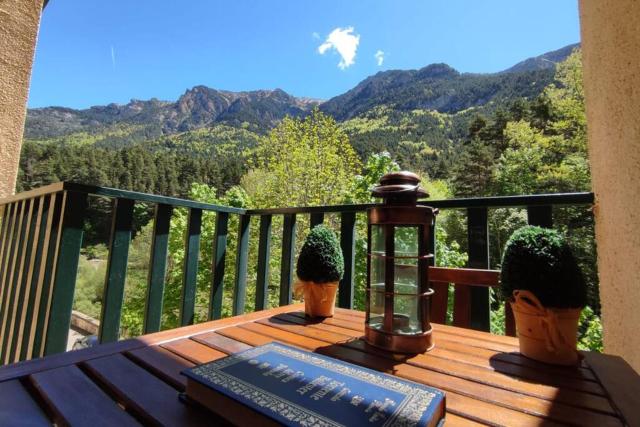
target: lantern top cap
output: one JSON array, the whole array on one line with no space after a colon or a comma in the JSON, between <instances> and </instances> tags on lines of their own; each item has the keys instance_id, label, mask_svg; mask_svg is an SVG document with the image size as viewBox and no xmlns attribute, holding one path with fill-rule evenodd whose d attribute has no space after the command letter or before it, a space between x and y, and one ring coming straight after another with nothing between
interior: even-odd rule
<instances>
[{"instance_id":1,"label":"lantern top cap","mask_svg":"<svg viewBox=\"0 0 640 427\"><path fill-rule=\"evenodd\" d=\"M425 198L429 196L425 189L420 186L420 177L415 173L408 171L400 171L398 172L392 172L385 175L380 179L380 184L373 188L372 195L375 197L379 197L387 199L398 199L411 200L415 201L421 198Z\"/></svg>"}]
</instances>

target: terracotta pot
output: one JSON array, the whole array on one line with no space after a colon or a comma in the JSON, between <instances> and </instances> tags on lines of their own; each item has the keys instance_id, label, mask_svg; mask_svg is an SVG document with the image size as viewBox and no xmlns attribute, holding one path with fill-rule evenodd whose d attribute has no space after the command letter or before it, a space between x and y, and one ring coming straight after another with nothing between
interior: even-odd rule
<instances>
[{"instance_id":1,"label":"terracotta pot","mask_svg":"<svg viewBox=\"0 0 640 427\"><path fill-rule=\"evenodd\" d=\"M314 282L300 281L295 284L295 289L296 295L303 295L305 306L305 315L312 317L332 317L334 313L335 302L338 286L338 282L319 284Z\"/></svg>"},{"instance_id":2,"label":"terracotta pot","mask_svg":"<svg viewBox=\"0 0 640 427\"><path fill-rule=\"evenodd\" d=\"M559 309L542 306L538 299L529 291L514 291L514 300L510 302L514 314L517 333L519 339L520 353L532 359L547 363L561 365L576 365L580 359L580 355L577 350L577 331L579 318L582 308L568 309Z\"/></svg>"}]
</instances>

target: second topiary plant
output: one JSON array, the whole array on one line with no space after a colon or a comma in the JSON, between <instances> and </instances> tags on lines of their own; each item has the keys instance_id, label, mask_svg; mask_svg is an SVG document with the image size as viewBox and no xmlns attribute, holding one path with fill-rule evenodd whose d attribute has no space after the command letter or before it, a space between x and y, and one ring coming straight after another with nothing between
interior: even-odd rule
<instances>
[{"instance_id":1,"label":"second topiary plant","mask_svg":"<svg viewBox=\"0 0 640 427\"><path fill-rule=\"evenodd\" d=\"M307 237L299 255L296 270L298 281L295 286L296 295L304 295L305 307L305 313L312 317L329 317L333 315L338 282L342 279L344 272L344 260L338 239L333 231L324 225L318 225L312 229Z\"/></svg>"},{"instance_id":2,"label":"second topiary plant","mask_svg":"<svg viewBox=\"0 0 640 427\"><path fill-rule=\"evenodd\" d=\"M580 313L586 302L586 286L584 278L573 254L564 236L555 230L533 226L526 226L513 233L506 245L502 261L501 287L503 295L512 306L515 317L521 353L534 359L549 363L569 365L577 363L579 357L576 349L577 339L577 326Z\"/></svg>"}]
</instances>

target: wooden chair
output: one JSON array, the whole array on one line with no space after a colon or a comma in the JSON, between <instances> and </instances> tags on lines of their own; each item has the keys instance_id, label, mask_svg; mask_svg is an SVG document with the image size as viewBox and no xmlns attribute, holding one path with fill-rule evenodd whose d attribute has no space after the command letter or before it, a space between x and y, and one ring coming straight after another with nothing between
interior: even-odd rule
<instances>
[{"instance_id":1,"label":"wooden chair","mask_svg":"<svg viewBox=\"0 0 640 427\"><path fill-rule=\"evenodd\" d=\"M471 328L471 287L499 287L500 271L494 270L459 268L429 267L429 277L430 287L436 291L431 300L431 321L444 324L446 320L449 294L448 289L449 284L454 284L453 322L454 326ZM515 324L513 315L510 305L506 303L505 314L505 330L507 335L515 337Z\"/></svg>"}]
</instances>

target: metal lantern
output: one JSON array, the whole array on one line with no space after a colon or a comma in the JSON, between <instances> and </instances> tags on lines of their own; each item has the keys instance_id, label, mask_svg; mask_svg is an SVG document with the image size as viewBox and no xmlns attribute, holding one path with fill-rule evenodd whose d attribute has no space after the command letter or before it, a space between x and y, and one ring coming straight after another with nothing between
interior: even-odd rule
<instances>
[{"instance_id":1,"label":"metal lantern","mask_svg":"<svg viewBox=\"0 0 640 427\"><path fill-rule=\"evenodd\" d=\"M417 199L429 197L425 190L419 186L420 178L414 173L403 171L388 174L382 177L379 185L373 189L373 196L384 199L384 204L368 209L368 233L367 288L365 338L369 344L399 353L419 353L433 348L433 343L429 319L430 297L434 291L429 288L428 267L433 254L429 253L430 234L437 212L433 207L417 206Z\"/></svg>"}]
</instances>

